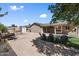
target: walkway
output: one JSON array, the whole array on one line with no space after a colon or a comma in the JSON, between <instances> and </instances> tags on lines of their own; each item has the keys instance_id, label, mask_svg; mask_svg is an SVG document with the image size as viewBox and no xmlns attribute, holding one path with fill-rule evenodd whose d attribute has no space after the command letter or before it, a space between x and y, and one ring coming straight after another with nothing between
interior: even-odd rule
<instances>
[{"instance_id":1,"label":"walkway","mask_svg":"<svg viewBox=\"0 0 79 59\"><path fill-rule=\"evenodd\" d=\"M31 41L40 35L36 33L32 33L28 32L17 36L19 38L15 40L12 40L8 41L11 47L18 56L43 56L43 54L41 54L38 52L36 47L31 45L33 45L33 43Z\"/></svg>"}]
</instances>

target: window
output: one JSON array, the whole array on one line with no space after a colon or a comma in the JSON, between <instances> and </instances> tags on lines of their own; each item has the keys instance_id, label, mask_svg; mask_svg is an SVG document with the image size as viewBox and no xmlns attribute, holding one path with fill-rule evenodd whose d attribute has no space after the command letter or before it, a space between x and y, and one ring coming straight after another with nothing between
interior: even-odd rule
<instances>
[{"instance_id":1,"label":"window","mask_svg":"<svg viewBox=\"0 0 79 59\"><path fill-rule=\"evenodd\" d=\"M61 26L57 26L56 28L56 32L59 33L61 33Z\"/></svg>"},{"instance_id":2,"label":"window","mask_svg":"<svg viewBox=\"0 0 79 59\"><path fill-rule=\"evenodd\" d=\"M65 29L68 30L69 30L69 26L65 26Z\"/></svg>"}]
</instances>

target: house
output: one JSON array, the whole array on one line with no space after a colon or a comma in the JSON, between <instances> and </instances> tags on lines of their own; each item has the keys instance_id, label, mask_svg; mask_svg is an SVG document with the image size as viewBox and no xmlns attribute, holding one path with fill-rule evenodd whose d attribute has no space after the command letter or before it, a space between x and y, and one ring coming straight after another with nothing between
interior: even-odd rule
<instances>
[{"instance_id":1,"label":"house","mask_svg":"<svg viewBox=\"0 0 79 59\"><path fill-rule=\"evenodd\" d=\"M70 29L68 24L65 22L60 22L56 23L48 24L37 23L33 23L28 29L30 32L41 33L48 33L61 34L67 34L69 30Z\"/></svg>"}]
</instances>

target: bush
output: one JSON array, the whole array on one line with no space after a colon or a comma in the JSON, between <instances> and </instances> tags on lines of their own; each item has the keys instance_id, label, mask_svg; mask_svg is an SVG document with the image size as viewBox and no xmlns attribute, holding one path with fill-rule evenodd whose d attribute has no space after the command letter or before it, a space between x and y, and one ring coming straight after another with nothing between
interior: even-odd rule
<instances>
[{"instance_id":1,"label":"bush","mask_svg":"<svg viewBox=\"0 0 79 59\"><path fill-rule=\"evenodd\" d=\"M54 35L51 33L50 33L47 39L47 41L52 42L54 42Z\"/></svg>"},{"instance_id":2,"label":"bush","mask_svg":"<svg viewBox=\"0 0 79 59\"><path fill-rule=\"evenodd\" d=\"M44 33L42 34L39 33L40 37L41 35L41 40L42 40L55 43L59 44L63 44L66 45L68 41L68 36L64 35L60 36L55 36L54 38L54 36L51 32L47 38L46 35Z\"/></svg>"},{"instance_id":3,"label":"bush","mask_svg":"<svg viewBox=\"0 0 79 59\"><path fill-rule=\"evenodd\" d=\"M53 43L60 43L61 41L60 40L60 36L55 36L55 42Z\"/></svg>"},{"instance_id":4,"label":"bush","mask_svg":"<svg viewBox=\"0 0 79 59\"><path fill-rule=\"evenodd\" d=\"M46 35L43 33L41 36L41 40L45 40L46 42Z\"/></svg>"},{"instance_id":5,"label":"bush","mask_svg":"<svg viewBox=\"0 0 79 59\"><path fill-rule=\"evenodd\" d=\"M7 29L5 25L0 23L0 31L2 32L6 32Z\"/></svg>"},{"instance_id":6,"label":"bush","mask_svg":"<svg viewBox=\"0 0 79 59\"><path fill-rule=\"evenodd\" d=\"M67 44L68 40L68 36L64 35L62 35L61 38L61 43L63 44Z\"/></svg>"},{"instance_id":7,"label":"bush","mask_svg":"<svg viewBox=\"0 0 79 59\"><path fill-rule=\"evenodd\" d=\"M65 44L66 45L68 41L68 36L64 35L60 36L56 36L55 39L55 43L61 44Z\"/></svg>"}]
</instances>

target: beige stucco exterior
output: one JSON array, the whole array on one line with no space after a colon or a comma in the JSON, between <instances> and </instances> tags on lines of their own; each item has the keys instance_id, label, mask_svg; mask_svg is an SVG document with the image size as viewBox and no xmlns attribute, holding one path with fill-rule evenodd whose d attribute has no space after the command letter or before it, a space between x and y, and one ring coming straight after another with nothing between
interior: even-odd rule
<instances>
[{"instance_id":1,"label":"beige stucco exterior","mask_svg":"<svg viewBox=\"0 0 79 59\"><path fill-rule=\"evenodd\" d=\"M60 25L62 24L58 25L50 26L42 27L38 25L34 24L29 28L30 33L31 32L40 33L48 33L61 34L67 34L69 31L69 29L65 29L67 28L65 27L69 25Z\"/></svg>"},{"instance_id":2,"label":"beige stucco exterior","mask_svg":"<svg viewBox=\"0 0 79 59\"><path fill-rule=\"evenodd\" d=\"M40 26L35 25L31 26L30 31L31 32L33 32L38 33L43 32L42 28Z\"/></svg>"}]
</instances>

